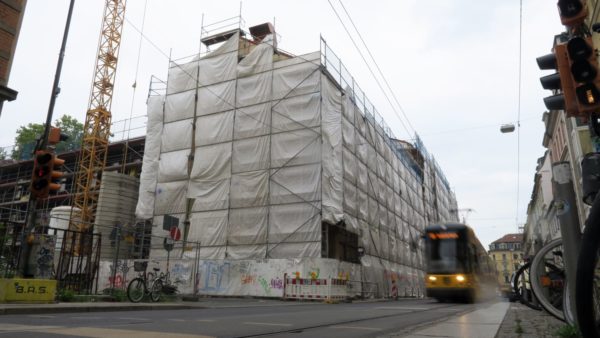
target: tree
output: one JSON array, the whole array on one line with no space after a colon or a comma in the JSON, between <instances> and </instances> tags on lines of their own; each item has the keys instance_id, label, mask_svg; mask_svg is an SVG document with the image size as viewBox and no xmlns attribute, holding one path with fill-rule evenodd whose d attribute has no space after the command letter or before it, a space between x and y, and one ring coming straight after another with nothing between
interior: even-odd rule
<instances>
[{"instance_id":1,"label":"tree","mask_svg":"<svg viewBox=\"0 0 600 338\"><path fill-rule=\"evenodd\" d=\"M30 123L26 126L22 126L16 131L17 135L15 138L15 146L12 152L12 158L18 160L29 159L34 151L37 140L39 138L44 134L44 124ZM83 124L78 121L74 118L68 115L64 115L59 119L55 120L54 126L61 128L61 133L66 134L69 138L65 141L61 142L56 145L56 152L59 153L76 150L80 148L83 132Z\"/></svg>"},{"instance_id":2,"label":"tree","mask_svg":"<svg viewBox=\"0 0 600 338\"><path fill-rule=\"evenodd\" d=\"M76 119L68 115L63 115L61 118L55 121L55 127L61 128L61 133L67 134L68 138L66 141L58 143L56 146L56 152L59 153L76 150L80 148L82 143L83 131L84 126Z\"/></svg>"}]
</instances>

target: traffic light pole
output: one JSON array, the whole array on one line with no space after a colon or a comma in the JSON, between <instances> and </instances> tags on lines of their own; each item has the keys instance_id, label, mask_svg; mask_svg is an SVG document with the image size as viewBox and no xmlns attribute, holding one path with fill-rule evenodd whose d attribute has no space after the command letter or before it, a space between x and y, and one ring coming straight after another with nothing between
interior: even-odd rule
<instances>
[{"instance_id":1,"label":"traffic light pole","mask_svg":"<svg viewBox=\"0 0 600 338\"><path fill-rule=\"evenodd\" d=\"M67 41L72 15L75 0L71 0L69 7L58 60L47 115L44 132L34 152L40 150L46 149L48 142L48 136L50 131L54 107L58 95L60 91L59 84ZM30 194L27 209L26 223L21 235L21 242L18 266L18 275L25 276L27 269L27 263L30 250L30 246L27 240L28 234L33 230L35 226L37 199L33 194Z\"/></svg>"},{"instance_id":2,"label":"traffic light pole","mask_svg":"<svg viewBox=\"0 0 600 338\"><path fill-rule=\"evenodd\" d=\"M575 285L578 254L581 242L581 230L580 222L577 211L577 200L573 185L573 178L569 162L557 162L552 165L553 182L553 189L555 196L555 202L557 209L557 217L559 221L562 241L562 255L567 283L568 300L571 304L563 304L563 308L570 307L574 322L577 323L577 317L575 303Z\"/></svg>"}]
</instances>

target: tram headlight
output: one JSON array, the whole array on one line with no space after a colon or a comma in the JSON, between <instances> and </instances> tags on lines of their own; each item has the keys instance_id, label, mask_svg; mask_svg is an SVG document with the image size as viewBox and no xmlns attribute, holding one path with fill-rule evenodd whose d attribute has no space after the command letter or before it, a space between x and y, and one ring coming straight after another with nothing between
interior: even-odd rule
<instances>
[{"instance_id":1,"label":"tram headlight","mask_svg":"<svg viewBox=\"0 0 600 338\"><path fill-rule=\"evenodd\" d=\"M437 277L435 276L430 276L427 278L431 281L436 281L437 279Z\"/></svg>"},{"instance_id":2,"label":"tram headlight","mask_svg":"<svg viewBox=\"0 0 600 338\"><path fill-rule=\"evenodd\" d=\"M464 282L466 278L464 277L466 276L461 275L457 275L456 278L457 281L460 282Z\"/></svg>"}]
</instances>

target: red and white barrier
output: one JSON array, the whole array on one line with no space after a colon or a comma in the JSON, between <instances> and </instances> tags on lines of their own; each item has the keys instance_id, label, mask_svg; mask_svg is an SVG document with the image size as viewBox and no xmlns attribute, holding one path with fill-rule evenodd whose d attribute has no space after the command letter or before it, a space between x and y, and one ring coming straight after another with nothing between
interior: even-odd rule
<instances>
[{"instance_id":1,"label":"red and white barrier","mask_svg":"<svg viewBox=\"0 0 600 338\"><path fill-rule=\"evenodd\" d=\"M284 279L284 286L283 295L284 299L311 299L334 300L342 300L347 298L347 280L343 279L334 279L336 278L322 279L300 278L289 277L285 274Z\"/></svg>"}]
</instances>

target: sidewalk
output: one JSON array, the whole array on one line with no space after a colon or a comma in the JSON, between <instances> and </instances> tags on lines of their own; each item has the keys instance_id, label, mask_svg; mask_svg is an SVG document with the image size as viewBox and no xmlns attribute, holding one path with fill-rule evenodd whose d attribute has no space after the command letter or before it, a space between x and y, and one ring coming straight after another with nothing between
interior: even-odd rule
<instances>
[{"instance_id":1,"label":"sidewalk","mask_svg":"<svg viewBox=\"0 0 600 338\"><path fill-rule=\"evenodd\" d=\"M414 338L451 337L490 338L524 338L559 337L557 330L567 324L542 311L536 311L518 302L510 303L504 299L494 303L483 306L477 310L436 323L423 326L407 334L392 335L392 337Z\"/></svg>"},{"instance_id":2,"label":"sidewalk","mask_svg":"<svg viewBox=\"0 0 600 338\"><path fill-rule=\"evenodd\" d=\"M510 307L497 333L496 338L526 338L549 337L558 337L556 331L567 324L555 318L546 312L534 310L518 302L514 303L510 303Z\"/></svg>"}]
</instances>

